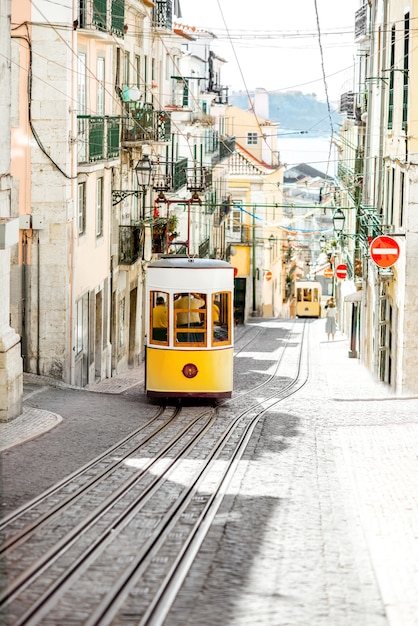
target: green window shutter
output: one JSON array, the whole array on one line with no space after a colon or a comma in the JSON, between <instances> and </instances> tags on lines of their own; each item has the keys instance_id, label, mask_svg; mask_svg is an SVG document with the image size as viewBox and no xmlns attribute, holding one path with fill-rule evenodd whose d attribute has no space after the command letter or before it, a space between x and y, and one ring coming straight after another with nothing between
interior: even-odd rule
<instances>
[{"instance_id":1,"label":"green window shutter","mask_svg":"<svg viewBox=\"0 0 418 626\"><path fill-rule=\"evenodd\" d=\"M114 33L119 37L123 37L123 28L125 19L124 16L124 0L113 0L112 3L111 28Z\"/></svg>"},{"instance_id":2,"label":"green window shutter","mask_svg":"<svg viewBox=\"0 0 418 626\"><path fill-rule=\"evenodd\" d=\"M107 14L107 0L93 0L93 23L98 29L102 30L106 30Z\"/></svg>"}]
</instances>

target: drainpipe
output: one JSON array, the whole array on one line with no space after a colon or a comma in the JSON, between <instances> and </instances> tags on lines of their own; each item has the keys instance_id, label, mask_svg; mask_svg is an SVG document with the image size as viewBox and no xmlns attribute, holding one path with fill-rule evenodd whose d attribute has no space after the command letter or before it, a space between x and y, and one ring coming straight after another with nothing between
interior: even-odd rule
<instances>
[{"instance_id":1,"label":"drainpipe","mask_svg":"<svg viewBox=\"0 0 418 626\"><path fill-rule=\"evenodd\" d=\"M256 304L256 249L255 226L255 212L256 208L253 205L252 218L252 315L256 316L257 311Z\"/></svg>"},{"instance_id":2,"label":"drainpipe","mask_svg":"<svg viewBox=\"0 0 418 626\"><path fill-rule=\"evenodd\" d=\"M36 365L36 369L37 375L40 375L40 235L38 230L37 235L37 348Z\"/></svg>"}]
</instances>

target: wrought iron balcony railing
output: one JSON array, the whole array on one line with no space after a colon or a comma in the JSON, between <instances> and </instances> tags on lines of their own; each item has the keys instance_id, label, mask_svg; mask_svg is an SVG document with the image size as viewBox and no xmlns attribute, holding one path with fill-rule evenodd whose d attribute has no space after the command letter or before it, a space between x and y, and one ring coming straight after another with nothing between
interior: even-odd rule
<instances>
[{"instance_id":1,"label":"wrought iron balcony railing","mask_svg":"<svg viewBox=\"0 0 418 626\"><path fill-rule=\"evenodd\" d=\"M209 258L210 246L210 239L208 238L199 244L198 253L199 258Z\"/></svg>"},{"instance_id":2,"label":"wrought iron balcony railing","mask_svg":"<svg viewBox=\"0 0 418 626\"><path fill-rule=\"evenodd\" d=\"M235 150L235 137L227 137L223 136L219 138L219 162L226 158L230 156Z\"/></svg>"},{"instance_id":3,"label":"wrought iron balcony railing","mask_svg":"<svg viewBox=\"0 0 418 626\"><path fill-rule=\"evenodd\" d=\"M367 14L368 8L367 3L364 3L362 7L355 12L355 39L357 40L362 38L367 35Z\"/></svg>"},{"instance_id":4,"label":"wrought iron balcony railing","mask_svg":"<svg viewBox=\"0 0 418 626\"><path fill-rule=\"evenodd\" d=\"M141 225L124 225L119 227L119 265L131 265L143 256L144 236L144 227Z\"/></svg>"},{"instance_id":5,"label":"wrought iron balcony railing","mask_svg":"<svg viewBox=\"0 0 418 626\"><path fill-rule=\"evenodd\" d=\"M124 8L124 0L112 0L110 11L108 9L108 4L107 0L92 0L91 5L84 1L79 2L80 9L79 12L79 27L85 29L93 28L102 31L109 31L117 36L122 38L124 34L123 28L125 23Z\"/></svg>"},{"instance_id":6,"label":"wrought iron balcony railing","mask_svg":"<svg viewBox=\"0 0 418 626\"><path fill-rule=\"evenodd\" d=\"M78 164L95 162L118 157L120 149L120 118L107 116L90 116L78 115Z\"/></svg>"},{"instance_id":7,"label":"wrought iron balcony railing","mask_svg":"<svg viewBox=\"0 0 418 626\"><path fill-rule=\"evenodd\" d=\"M161 28L172 29L172 20L173 16L172 5L172 0L155 0L155 7L153 10L153 26L157 28Z\"/></svg>"},{"instance_id":8,"label":"wrought iron balcony railing","mask_svg":"<svg viewBox=\"0 0 418 626\"><path fill-rule=\"evenodd\" d=\"M122 142L125 144L140 142L166 142L170 140L171 134L171 117L169 112L162 110L154 110L151 105L144 105L143 108L136 111L131 115L122 118Z\"/></svg>"}]
</instances>

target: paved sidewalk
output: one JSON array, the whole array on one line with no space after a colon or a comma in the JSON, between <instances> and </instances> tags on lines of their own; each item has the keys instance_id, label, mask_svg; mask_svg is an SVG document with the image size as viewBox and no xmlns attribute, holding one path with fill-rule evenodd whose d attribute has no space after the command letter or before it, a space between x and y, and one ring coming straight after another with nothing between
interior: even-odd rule
<instances>
[{"instance_id":1,"label":"paved sidewalk","mask_svg":"<svg viewBox=\"0 0 418 626\"><path fill-rule=\"evenodd\" d=\"M0 423L0 452L4 451L40 435L58 425L62 420L61 416L51 412L30 407L25 405L25 401L29 399L37 391L25 393L25 384L32 384L62 388L80 389L82 391L115 394L121 393L139 384L144 384L144 366L141 365L124 373L88 386L82 389L45 377L28 374L24 374L23 414L8 423Z\"/></svg>"}]
</instances>

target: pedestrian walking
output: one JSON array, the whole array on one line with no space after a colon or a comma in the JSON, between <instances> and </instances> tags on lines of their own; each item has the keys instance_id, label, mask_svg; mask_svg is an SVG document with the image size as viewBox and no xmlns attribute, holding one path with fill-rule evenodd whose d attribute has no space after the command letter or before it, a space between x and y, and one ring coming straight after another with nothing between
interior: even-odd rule
<instances>
[{"instance_id":1,"label":"pedestrian walking","mask_svg":"<svg viewBox=\"0 0 418 626\"><path fill-rule=\"evenodd\" d=\"M330 340L330 336L332 336L332 340L334 340L336 329L336 322L338 318L338 314L333 298L327 303L328 305L325 316L326 316L325 331L327 334L328 341Z\"/></svg>"}]
</instances>

